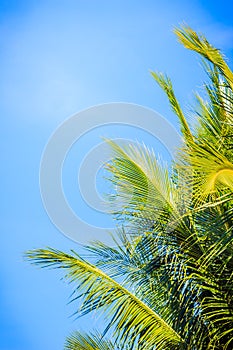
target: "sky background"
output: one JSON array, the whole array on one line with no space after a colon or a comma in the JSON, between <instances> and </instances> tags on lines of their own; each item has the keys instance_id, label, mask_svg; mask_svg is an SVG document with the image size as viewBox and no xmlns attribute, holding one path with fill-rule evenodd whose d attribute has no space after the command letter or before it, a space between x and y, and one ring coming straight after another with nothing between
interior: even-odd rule
<instances>
[{"instance_id":1,"label":"sky background","mask_svg":"<svg viewBox=\"0 0 233 350\"><path fill-rule=\"evenodd\" d=\"M75 309L74 305L67 305L71 289L61 280L58 271L39 270L23 260L22 255L28 249L50 246L63 250L80 249L77 244L66 237L52 224L42 204L39 186L39 167L43 150L51 134L67 118L83 109L102 103L113 102L131 102L155 109L177 127L177 121L169 109L166 98L149 74L149 70L167 72L172 79L177 96L185 109L189 111L193 102L192 93L196 90L202 91L202 83L205 78L198 57L180 45L172 32L173 27L185 23L206 35L210 42L223 51L228 58L232 68L233 50L233 37L232 2L227 0L221 6L218 1L151 1L55 0L25 0L0 1L0 66L1 72L0 87L1 131L1 161L2 187L0 263L0 350L62 350L65 337L74 329L88 329L92 326L98 327L98 323L91 316L76 321L71 315ZM153 146L153 140L133 129L105 127L96 130L74 146L68 156L64 173L64 187L67 197L76 213L89 223L106 226L110 219L90 209L80 198L77 185L77 169L82 159L94 145L100 142L100 136L115 137L128 137L146 140Z\"/></svg>"}]
</instances>

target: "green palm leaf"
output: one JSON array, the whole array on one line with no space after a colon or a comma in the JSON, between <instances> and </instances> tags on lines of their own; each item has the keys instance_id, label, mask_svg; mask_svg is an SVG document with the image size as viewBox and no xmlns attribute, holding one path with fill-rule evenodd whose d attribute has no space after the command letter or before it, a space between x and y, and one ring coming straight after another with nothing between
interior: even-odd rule
<instances>
[{"instance_id":1,"label":"green palm leaf","mask_svg":"<svg viewBox=\"0 0 233 350\"><path fill-rule=\"evenodd\" d=\"M83 333L76 331L73 334L68 337L67 337L65 345L65 350L116 350L116 349L113 344L110 340L104 340L102 336L97 332L89 334Z\"/></svg>"},{"instance_id":2,"label":"green palm leaf","mask_svg":"<svg viewBox=\"0 0 233 350\"><path fill-rule=\"evenodd\" d=\"M113 212L127 216L136 218L151 219L162 218L166 221L170 216L172 212L176 210L177 193L175 190L174 185L170 178L168 169L160 164L156 158L154 152L149 150L145 145L135 144L131 144L126 147L120 147L116 142L108 141L113 153L113 159L111 163L106 166L111 175L110 180L114 185L117 185L117 193L110 198L113 202L113 210L115 207L115 203L114 199L120 202L120 209L118 212L114 210Z\"/></svg>"},{"instance_id":3,"label":"green palm leaf","mask_svg":"<svg viewBox=\"0 0 233 350\"><path fill-rule=\"evenodd\" d=\"M171 80L166 76L160 73L151 72L151 73L153 77L159 85L165 92L166 93L172 109L176 115L177 115L180 121L181 126L181 130L186 139L187 143L193 139L193 137L185 117L179 104L175 96Z\"/></svg>"},{"instance_id":4,"label":"green palm leaf","mask_svg":"<svg viewBox=\"0 0 233 350\"><path fill-rule=\"evenodd\" d=\"M65 277L73 282L77 281L79 284L75 292L82 296L83 302L80 313L84 314L100 308L106 311L112 316L109 326L114 324L118 341L126 341L130 343L146 344L148 348L156 345L156 349L164 349L165 346L176 349L178 344L182 344L182 339L162 318L147 305L130 292L99 269L77 256L69 255L53 249L45 250L40 249L27 252L27 257L33 260L34 263L46 266L62 268L67 272Z\"/></svg>"},{"instance_id":5,"label":"green palm leaf","mask_svg":"<svg viewBox=\"0 0 233 350\"><path fill-rule=\"evenodd\" d=\"M116 188L115 194L109 196L114 216L123 226L115 247L109 247L99 241L86 248L96 267L76 254L70 255L52 249L31 251L26 254L35 264L60 268L66 272L66 278L75 284L74 300L80 297L83 302L77 314L82 315L95 310L103 311L109 320L103 335L95 334L88 335L77 332L67 338L66 349L126 350L179 350L231 350L233 345L233 159L233 74L220 52L209 43L206 38L195 33L191 28L184 27L174 31L185 47L199 53L204 60L204 65L211 82L205 86L207 102L197 95L196 123L190 128L173 90L172 84L169 78L161 74L151 73L154 78L167 95L172 108L179 119L184 140L184 145L177 153L177 157L170 168L158 161L153 151L143 145L135 144L121 147L112 141L108 141L113 151L113 160L106 166L111 174L110 180ZM104 340L105 333L110 329L115 343Z\"/></svg>"},{"instance_id":6,"label":"green palm leaf","mask_svg":"<svg viewBox=\"0 0 233 350\"><path fill-rule=\"evenodd\" d=\"M199 35L189 27L185 26L184 27L175 29L175 33L180 41L185 47L189 49L197 52L216 66L222 74L227 80L233 90L233 74L232 72L226 63L222 55L219 50L212 46L203 35Z\"/></svg>"}]
</instances>

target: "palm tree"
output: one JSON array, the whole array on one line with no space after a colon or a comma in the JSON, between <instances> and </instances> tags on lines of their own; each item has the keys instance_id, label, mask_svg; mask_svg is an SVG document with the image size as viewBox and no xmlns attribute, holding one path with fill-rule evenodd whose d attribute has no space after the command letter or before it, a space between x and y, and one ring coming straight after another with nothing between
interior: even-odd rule
<instances>
[{"instance_id":1,"label":"palm tree","mask_svg":"<svg viewBox=\"0 0 233 350\"><path fill-rule=\"evenodd\" d=\"M233 121L233 74L219 51L209 44L205 37L197 35L191 28L185 27L174 30L181 43L187 48L200 53L202 60L211 82L205 85L208 102L197 95L196 121L195 125L190 126L175 96L170 79L166 76L152 72L153 77L166 93L172 109L179 118L184 144L177 152L177 157L169 168L158 162L153 151L142 145L129 145L123 148L109 141L114 153L114 160L108 166L112 183L117 185L117 192L111 199L112 211L119 223L119 236L115 247L110 247L100 242L96 242L86 248L94 261L94 265L76 253L68 254L52 249L39 249L27 252L27 257L38 265L64 268L66 278L75 284L75 298L81 297L82 305L78 311L80 315L96 310L102 310L110 319L103 334L85 335L76 333L67 339L65 349L146 349L229 350L233 348L233 180L233 155L232 151ZM114 199L119 199L122 205L120 210L114 211ZM112 342L104 338L110 329L112 336Z\"/></svg>"}]
</instances>

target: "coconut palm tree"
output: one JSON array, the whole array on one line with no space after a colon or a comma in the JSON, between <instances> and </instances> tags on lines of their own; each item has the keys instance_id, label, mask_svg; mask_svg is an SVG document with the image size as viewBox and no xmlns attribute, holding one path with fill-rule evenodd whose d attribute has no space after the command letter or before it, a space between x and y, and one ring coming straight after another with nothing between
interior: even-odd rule
<instances>
[{"instance_id":1,"label":"coconut palm tree","mask_svg":"<svg viewBox=\"0 0 233 350\"><path fill-rule=\"evenodd\" d=\"M66 278L75 284L74 301L79 297L83 300L79 312L80 316L95 310L101 310L107 315L109 320L103 334L88 335L76 333L68 338L65 349L146 349L229 350L233 348L233 193L233 74L220 52L209 43L206 38L195 33L191 28L183 27L174 31L185 47L200 54L209 77L210 82L205 85L207 102L197 94L196 122L190 126L175 96L171 81L167 76L152 72L153 77L166 93L171 106L179 120L184 143L177 152L177 156L169 168L157 160L154 152L143 145L130 145L121 147L109 140L115 157L108 167L111 182L117 185L117 192L111 199L112 212L119 222L119 235L114 248L99 242L95 242L86 248L94 264L75 253L69 254L53 249L39 249L27 252L27 256L36 264L62 268L65 272ZM114 211L114 202L116 198L122 205L120 210ZM111 331L111 343L105 336Z\"/></svg>"}]
</instances>

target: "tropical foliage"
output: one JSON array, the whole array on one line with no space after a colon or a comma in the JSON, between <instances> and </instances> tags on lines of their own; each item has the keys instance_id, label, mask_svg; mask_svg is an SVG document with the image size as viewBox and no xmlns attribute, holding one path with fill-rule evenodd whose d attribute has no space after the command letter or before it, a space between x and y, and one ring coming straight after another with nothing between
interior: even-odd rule
<instances>
[{"instance_id":1,"label":"tropical foliage","mask_svg":"<svg viewBox=\"0 0 233 350\"><path fill-rule=\"evenodd\" d=\"M190 125L176 98L170 79L166 76L152 72L152 76L165 92L172 108L179 119L184 142L171 166L167 167L157 160L153 151L142 145L133 144L122 148L110 141L115 158L108 166L112 183L117 186L117 193L112 196L110 201L113 214L121 227L115 247L111 247L99 242L94 243L86 248L92 257L93 264L74 253L68 254L52 249L39 249L28 252L27 256L36 264L62 268L67 279L75 284L75 301L78 296L83 301L79 311L80 315L96 310L102 310L108 317L108 323L104 332L90 335L76 333L68 338L65 345L65 349L149 349L233 350L233 151L233 74L219 50L215 48L202 36L196 34L192 29L187 27L174 30L179 40L185 47L200 54L210 82L205 85L204 98L196 94L196 121ZM116 198L121 204L121 209L114 210L114 202ZM110 329L111 341L106 339Z\"/></svg>"}]
</instances>

